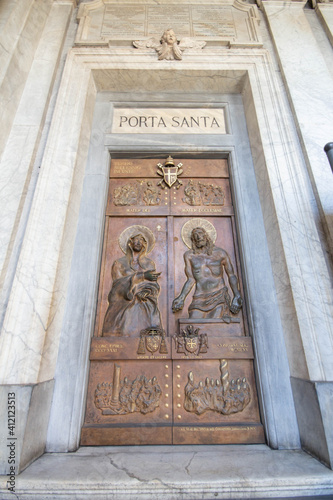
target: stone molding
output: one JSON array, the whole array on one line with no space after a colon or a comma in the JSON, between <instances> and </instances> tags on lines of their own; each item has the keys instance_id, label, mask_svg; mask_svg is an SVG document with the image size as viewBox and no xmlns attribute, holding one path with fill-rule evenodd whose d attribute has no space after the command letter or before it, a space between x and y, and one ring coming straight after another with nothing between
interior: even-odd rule
<instances>
[{"instance_id":1,"label":"stone molding","mask_svg":"<svg viewBox=\"0 0 333 500\"><path fill-rule=\"evenodd\" d=\"M210 499L229 500L233 498L246 500L264 498L330 499L333 494L333 476L331 471L308 454L301 451L291 450L272 450L264 445L200 445L192 446L81 447L76 453L62 454L51 453L43 456L17 479L17 498L27 500L107 500L113 499L122 500L189 500ZM1 500L12 500L14 495L6 489L3 480L0 489Z\"/></svg>"},{"instance_id":2,"label":"stone molding","mask_svg":"<svg viewBox=\"0 0 333 500\"><path fill-rule=\"evenodd\" d=\"M316 8L317 5L321 6L330 7L328 6L333 5L333 0L312 0L312 7L315 8Z\"/></svg>"},{"instance_id":3,"label":"stone molding","mask_svg":"<svg viewBox=\"0 0 333 500\"><path fill-rule=\"evenodd\" d=\"M75 9L78 5L78 1L76 0L54 0L52 1L56 4L65 5L73 5L73 6Z\"/></svg>"},{"instance_id":4,"label":"stone molding","mask_svg":"<svg viewBox=\"0 0 333 500\"><path fill-rule=\"evenodd\" d=\"M97 90L116 88L122 83L122 90L126 90L126 82L132 81L131 72L149 70L149 84L158 92L159 82L165 87L165 79L158 76L161 69L161 63L144 54L140 55L134 64L129 48L116 51L101 48L87 49L75 49L71 51L68 59L49 140L49 145L44 160L44 165L53 165L54 169L48 167L41 178L34 206L34 213L42 213L38 221L32 221L27 233L35 232L33 227L36 223L39 229L50 220L54 220L53 229L46 241L37 237L32 240L28 235L26 246L22 253L22 259L26 259L27 251L30 255L43 256L38 265L42 273L45 262L53 258L47 255L46 248L51 248L54 255L64 255L62 259L69 260L65 255L72 255L74 240L68 240L65 252L57 235L69 230L73 232L78 220L74 218L66 230L66 204L73 189L72 184L74 178L79 183L74 190L81 193L88 143L80 144L80 137L89 137L91 132L91 113ZM281 147L271 143L269 129L280 130L282 124L286 121L281 110L273 113L272 109L280 109L269 103L273 95L277 100L278 87L275 83L267 52L259 49L251 49L240 51L231 49L225 52L235 58L233 63L230 58L225 62L208 63L207 59L199 61L193 55L181 69L187 71L190 77L191 72L200 71L202 78L205 72L213 72L214 78L207 77L207 91L213 83L216 93L222 91L223 75L230 77L224 80L228 83L233 79L232 85L241 84L246 74L248 79L247 87L243 90L249 100L252 90L255 96L255 107L262 121L261 125L264 136L264 150L273 163L270 167L271 175L278 172L281 166L274 158L281 158L282 152L275 149ZM53 290L58 271L49 267L48 276L49 283L47 287L39 287L35 291L36 295L35 306L38 311L43 303L43 311L48 303L48 310L52 306L51 316L53 320L47 331L47 338L52 339L53 346L45 359L43 354L39 361L43 366L39 376L48 376L53 372L58 354L58 345L62 351L66 351L65 338L69 343L73 337L68 327L77 329L78 325L73 318L73 307L71 307L71 317L64 317L64 304L62 300L58 302L47 290ZM288 393L289 378L286 357L282 355L284 370L280 374L281 364L268 379L262 374L269 368L265 364L271 362L259 353L263 365L258 367L261 377L264 411L270 444L274 447L297 445L293 415L293 404L289 404L291 411L286 418L290 418L289 435L282 435L279 429L286 417L277 420L275 415L281 411L275 408L269 395L273 385L281 390L281 384ZM78 389L68 407L71 429L65 430L64 425L57 416L65 442L61 445L62 449L74 449L78 444L85 387L81 377L75 385ZM89 288L89 302L85 308L87 316L83 319L85 329L80 328L75 334L79 334L81 346L75 346L76 356L82 356L77 368L77 373L87 361L89 341L94 314L95 301L94 290L90 283ZM56 205L45 205L48 190L53 192L60 176L65 181L62 186L63 200ZM183 84L187 81L179 76L175 78L177 70L166 63L162 71L172 72L172 80ZM259 322L272 321L272 311L263 305L265 312L257 313ZM281 328L276 317L274 339L279 338L280 352L284 350ZM66 297L68 273L66 279L56 287L59 298ZM34 329L36 342L44 340L45 332L39 327ZM257 350L268 349L264 345L269 339L257 338ZM262 117L262 107L272 106L269 110L269 120ZM27 357L27 361L32 370L38 361ZM77 216L79 200L75 198L76 208L71 208L71 212ZM59 377L63 371L60 365L56 377L56 391ZM48 449L55 449L56 442L50 439ZM287 235L291 227L281 227L281 231ZM289 167L299 163L293 156L293 161L288 163ZM80 152L80 158L73 157L73 151ZM92 271L94 286L97 272ZM267 192L267 187L261 186L262 194ZM106 171L107 167L103 166L103 176L107 177ZM250 300L255 308L255 296ZM42 317L39 313L40 320L45 317L46 308ZM35 281L39 282L40 276L35 276ZM26 327L31 330L26 317ZM221 53L212 49L211 54ZM276 118L280 124L272 124ZM262 96L262 89L268 89ZM66 138L60 131L66 131ZM102 164L107 160L101 157ZM63 336L60 342L60 329ZM60 175L59 166L63 166ZM40 244L46 250L41 251ZM63 328L58 328L63 321ZM13 294L12 300L17 302ZM197 83L203 85L203 80ZM295 155L290 150L288 154ZM260 168L266 168L262 163ZM20 291L16 288L15 294ZM18 288L22 286L17 282ZM34 248L29 248L32 243ZM265 81L264 86L261 79ZM84 132L82 126L84 122Z\"/></svg>"},{"instance_id":5,"label":"stone molding","mask_svg":"<svg viewBox=\"0 0 333 500\"><path fill-rule=\"evenodd\" d=\"M271 4L275 6L279 6L283 7L294 6L292 5L303 7L307 4L307 0L286 0L288 1L280 0L256 0L257 4L261 9L264 3L265 4Z\"/></svg>"},{"instance_id":6,"label":"stone molding","mask_svg":"<svg viewBox=\"0 0 333 500\"><path fill-rule=\"evenodd\" d=\"M69 22L73 9L71 3L63 4L44 2L41 10L37 2L35 6L38 10L32 19L28 16L26 30L33 30L30 36L36 37L37 45L29 44L27 35L22 36L23 44L35 49L33 55L19 43L11 55L14 62L9 64L0 92L3 109L1 119L4 130L0 142L9 135L0 157L0 203L3 216L0 222L0 325L2 325L24 232L38 172L36 156L41 148L41 132L44 126L54 84L56 74ZM20 86L20 91L16 90L16 85ZM10 98L6 95L10 89ZM19 57L20 65L16 64ZM20 56L15 53L20 50ZM26 74L26 64L29 70ZM20 100L16 102L19 94ZM21 7L20 1L17 7Z\"/></svg>"}]
</instances>

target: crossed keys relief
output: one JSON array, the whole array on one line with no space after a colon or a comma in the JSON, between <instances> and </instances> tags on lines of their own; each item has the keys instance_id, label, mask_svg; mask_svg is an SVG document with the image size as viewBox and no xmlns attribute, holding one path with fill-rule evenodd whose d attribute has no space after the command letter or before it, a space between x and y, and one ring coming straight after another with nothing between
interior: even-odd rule
<instances>
[{"instance_id":1,"label":"crossed keys relief","mask_svg":"<svg viewBox=\"0 0 333 500\"><path fill-rule=\"evenodd\" d=\"M170 189L174 184L177 189L184 183L178 179L178 176L182 174L183 170L182 168L183 164L181 162L176 166L172 157L170 155L165 162L164 166L160 163L157 164L158 169L157 172L158 175L163 176L163 178L157 185L164 189L167 185Z\"/></svg>"}]
</instances>

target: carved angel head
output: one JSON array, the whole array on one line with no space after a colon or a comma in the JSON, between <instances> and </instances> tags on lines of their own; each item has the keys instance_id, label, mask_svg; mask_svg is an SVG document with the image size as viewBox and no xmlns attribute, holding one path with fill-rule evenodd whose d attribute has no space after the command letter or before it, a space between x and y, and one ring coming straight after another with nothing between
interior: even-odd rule
<instances>
[{"instance_id":1,"label":"carved angel head","mask_svg":"<svg viewBox=\"0 0 333 500\"><path fill-rule=\"evenodd\" d=\"M161 38L161 42L162 44L165 43L170 46L175 45L173 44L177 43L177 38L173 29L169 29L165 31L164 32Z\"/></svg>"},{"instance_id":2,"label":"carved angel head","mask_svg":"<svg viewBox=\"0 0 333 500\"><path fill-rule=\"evenodd\" d=\"M156 49L159 55L158 59L161 60L165 59L168 60L182 60L182 52L179 48L177 38L173 30L174 29L167 29L163 34L160 41L161 45L160 47Z\"/></svg>"}]
</instances>

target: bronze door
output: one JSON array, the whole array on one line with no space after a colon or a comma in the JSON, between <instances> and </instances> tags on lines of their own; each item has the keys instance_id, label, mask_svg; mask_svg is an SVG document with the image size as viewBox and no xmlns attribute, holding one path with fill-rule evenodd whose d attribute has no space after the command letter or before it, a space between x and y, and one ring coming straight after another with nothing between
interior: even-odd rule
<instances>
[{"instance_id":1,"label":"bronze door","mask_svg":"<svg viewBox=\"0 0 333 500\"><path fill-rule=\"evenodd\" d=\"M264 443L264 434L260 419L253 367L253 347L248 332L235 229L227 160L174 160L170 157L166 159L112 159L95 331L91 346L89 381L86 414L81 437L81 445L159 444Z\"/></svg>"}]
</instances>

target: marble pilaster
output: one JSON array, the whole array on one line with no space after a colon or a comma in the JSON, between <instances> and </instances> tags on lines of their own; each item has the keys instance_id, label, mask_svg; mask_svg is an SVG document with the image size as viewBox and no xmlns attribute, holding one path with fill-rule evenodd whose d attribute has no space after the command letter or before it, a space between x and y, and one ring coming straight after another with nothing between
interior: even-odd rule
<instances>
[{"instance_id":1,"label":"marble pilaster","mask_svg":"<svg viewBox=\"0 0 333 500\"><path fill-rule=\"evenodd\" d=\"M293 110L303 151L306 159L310 178L330 246L333 252L333 220L332 216L333 206L331 193L333 188L333 178L323 150L326 143L332 140L331 116L333 111L333 88L331 75L303 10L305 2L292 1L284 2L273 0L263 0L259 3L265 15L271 32L277 55L290 99L290 104Z\"/></svg>"},{"instance_id":2,"label":"marble pilaster","mask_svg":"<svg viewBox=\"0 0 333 500\"><path fill-rule=\"evenodd\" d=\"M1 110L0 119L0 125L2 132L0 138L0 158L5 146L25 85L43 29L51 8L52 0L25 0L13 3L10 13L5 14L6 21L1 34L1 43L4 48L1 52L1 59L0 88L0 106Z\"/></svg>"},{"instance_id":3,"label":"marble pilaster","mask_svg":"<svg viewBox=\"0 0 333 500\"><path fill-rule=\"evenodd\" d=\"M85 111L89 112L89 95L93 96L93 86L90 79L90 74L82 66L78 80L80 88L77 83L66 98L75 104L75 113L63 116L63 107L67 101L65 96L60 93L59 98L60 103L55 112L54 119L46 149L29 221L8 304L0 340L2 353L0 379L2 383L35 383L40 380L40 371L46 339L44 334L49 330L50 324L54 324L58 303L62 296L62 290L54 290L59 258L63 241L66 220L75 215L68 206L68 201L71 190L74 172L77 162L84 160L84 147L79 142L87 136L84 132ZM59 133L59 121L64 133ZM64 246L71 243L72 239L67 239ZM61 161L56 151L62 156ZM44 376L44 381L51 377ZM42 226L47 230L41 231ZM19 304L18 311L15 304ZM62 91L66 94L67 88ZM79 189L77 196L81 195ZM80 151L77 155L74 151Z\"/></svg>"},{"instance_id":4,"label":"marble pilaster","mask_svg":"<svg viewBox=\"0 0 333 500\"><path fill-rule=\"evenodd\" d=\"M32 189L32 178L38 174L34 164L41 137L41 132L45 123L46 110L48 105L62 47L72 9L70 5L53 3L44 27L41 33L40 38L21 98L0 163L0 192L0 205L3 216L0 223L0 239L1 243L0 258L0 324L2 324L5 307L12 282L12 274L13 262L19 244L15 241L26 203L28 191Z\"/></svg>"},{"instance_id":5,"label":"marble pilaster","mask_svg":"<svg viewBox=\"0 0 333 500\"><path fill-rule=\"evenodd\" d=\"M330 244L332 232L332 196L333 180L331 170L323 149L325 144L331 141L332 130L330 117L333 111L332 78L304 12L302 2L284 2L264 0L261 4L269 26L288 92L291 107L297 127L301 144L305 157L312 186L327 234ZM292 248L294 237L283 245L285 254L290 263L297 254L301 257L302 279L299 281L296 262L288 265L288 272L291 279L293 299L296 305L296 312L302 348L305 356L307 373L292 369L294 395L301 436L302 445L332 467L330 429L330 425L327 419L317 418L323 411L317 384L323 384L326 388L332 384L333 377L332 350L333 346L330 316L329 310L332 306L332 295L329 277L330 271L323 263L320 265L318 257L322 250L314 240L306 245L302 244L296 253ZM308 217L302 223L293 209L293 220L299 227L303 226L309 234L310 226ZM288 193L288 186L284 183L284 193L291 209L292 197ZM332 414L333 402L326 398L326 412ZM299 208L304 202L304 190L297 195ZM311 293L315 288L319 293L315 301L311 297ZM289 186L295 194L294 187L292 181ZM325 287L321 286L323 277L326 282ZM279 215L280 223L285 219Z\"/></svg>"}]
</instances>

